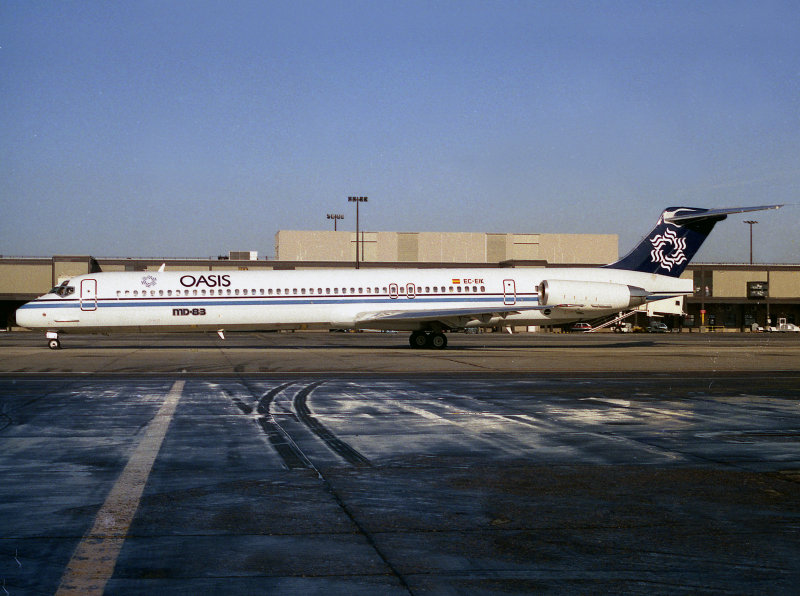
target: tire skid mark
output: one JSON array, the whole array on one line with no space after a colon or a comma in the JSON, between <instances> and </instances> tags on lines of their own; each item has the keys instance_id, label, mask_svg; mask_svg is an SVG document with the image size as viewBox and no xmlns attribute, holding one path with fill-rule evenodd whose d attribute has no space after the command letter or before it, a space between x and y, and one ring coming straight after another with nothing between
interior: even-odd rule
<instances>
[{"instance_id":1,"label":"tire skid mark","mask_svg":"<svg viewBox=\"0 0 800 596\"><path fill-rule=\"evenodd\" d=\"M295 382L287 382L272 388L257 401L253 409L248 407L251 414L253 410L259 415L256 421L258 425L267 437L271 445L282 460L285 466L290 470L299 469L314 469L313 465L284 429L276 422L270 411L271 403L275 397Z\"/></svg>"},{"instance_id":2,"label":"tire skid mark","mask_svg":"<svg viewBox=\"0 0 800 596\"><path fill-rule=\"evenodd\" d=\"M327 381L315 381L302 389L294 396L293 405L299 420L329 448L352 465L361 466L370 465L369 460L355 449L338 437L318 420L313 415L308 408L307 401L308 396L318 387Z\"/></svg>"},{"instance_id":3,"label":"tire skid mark","mask_svg":"<svg viewBox=\"0 0 800 596\"><path fill-rule=\"evenodd\" d=\"M255 410L260 416L257 420L258 424L267 437L270 443L289 469L313 469L314 466L285 430L276 422L270 411L271 403L276 396L295 382L288 382L275 387L263 395L256 404Z\"/></svg>"}]
</instances>

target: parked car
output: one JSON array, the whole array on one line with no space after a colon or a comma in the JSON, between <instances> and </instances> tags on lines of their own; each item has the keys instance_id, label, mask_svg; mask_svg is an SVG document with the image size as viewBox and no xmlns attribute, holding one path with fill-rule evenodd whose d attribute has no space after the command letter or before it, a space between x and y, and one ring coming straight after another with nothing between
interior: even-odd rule
<instances>
[{"instance_id":1,"label":"parked car","mask_svg":"<svg viewBox=\"0 0 800 596\"><path fill-rule=\"evenodd\" d=\"M592 328L590 324L585 322L578 322L580 323L575 323L568 329L572 332L589 332Z\"/></svg>"},{"instance_id":2,"label":"parked car","mask_svg":"<svg viewBox=\"0 0 800 596\"><path fill-rule=\"evenodd\" d=\"M669 332L669 328L664 323L656 321L651 321L647 329L647 333L665 333Z\"/></svg>"}]
</instances>

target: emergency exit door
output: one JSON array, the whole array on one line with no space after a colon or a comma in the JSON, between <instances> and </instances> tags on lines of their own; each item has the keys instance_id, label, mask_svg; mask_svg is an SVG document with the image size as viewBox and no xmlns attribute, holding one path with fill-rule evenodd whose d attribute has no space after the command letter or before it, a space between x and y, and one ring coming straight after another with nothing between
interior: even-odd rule
<instances>
[{"instance_id":1,"label":"emergency exit door","mask_svg":"<svg viewBox=\"0 0 800 596\"><path fill-rule=\"evenodd\" d=\"M97 283L95 279L86 279L81 280L80 291L80 308L84 311L93 311L97 309Z\"/></svg>"}]
</instances>

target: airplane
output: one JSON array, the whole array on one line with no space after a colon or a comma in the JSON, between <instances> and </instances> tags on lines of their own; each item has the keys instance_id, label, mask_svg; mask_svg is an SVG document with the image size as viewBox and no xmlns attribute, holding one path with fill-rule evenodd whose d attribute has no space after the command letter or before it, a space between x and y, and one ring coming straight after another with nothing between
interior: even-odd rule
<instances>
[{"instance_id":1,"label":"airplane","mask_svg":"<svg viewBox=\"0 0 800 596\"><path fill-rule=\"evenodd\" d=\"M17 325L34 330L45 330L50 349L60 349L60 334L82 333L215 331L224 339L224 331L296 329L366 329L410 331L409 344L414 348L444 349L447 345L446 331L475 327L554 325L590 320L634 309L648 302L693 294L693 280L679 277L716 223L731 214L779 208L783 205L712 209L673 206L663 211L655 227L629 254L609 265L580 268L532 268L340 269L289 271L165 271L163 266L156 272L99 272L76 276L16 310Z\"/></svg>"}]
</instances>

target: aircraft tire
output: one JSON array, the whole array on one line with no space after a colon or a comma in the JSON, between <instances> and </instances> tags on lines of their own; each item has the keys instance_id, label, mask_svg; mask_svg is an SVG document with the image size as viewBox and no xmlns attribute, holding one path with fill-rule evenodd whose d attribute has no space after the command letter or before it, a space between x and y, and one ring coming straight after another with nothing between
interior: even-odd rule
<instances>
[{"instance_id":1,"label":"aircraft tire","mask_svg":"<svg viewBox=\"0 0 800 596\"><path fill-rule=\"evenodd\" d=\"M447 348L447 338L445 334L440 332L434 332L429 335L427 339L428 346L433 349L441 350Z\"/></svg>"},{"instance_id":2,"label":"aircraft tire","mask_svg":"<svg viewBox=\"0 0 800 596\"><path fill-rule=\"evenodd\" d=\"M57 350L61 348L60 340L56 339L50 339L48 342L48 347L53 350Z\"/></svg>"},{"instance_id":3,"label":"aircraft tire","mask_svg":"<svg viewBox=\"0 0 800 596\"><path fill-rule=\"evenodd\" d=\"M409 340L411 347L416 349L420 349L424 348L428 346L428 336L425 332L419 331L415 331L411 333Z\"/></svg>"}]
</instances>

